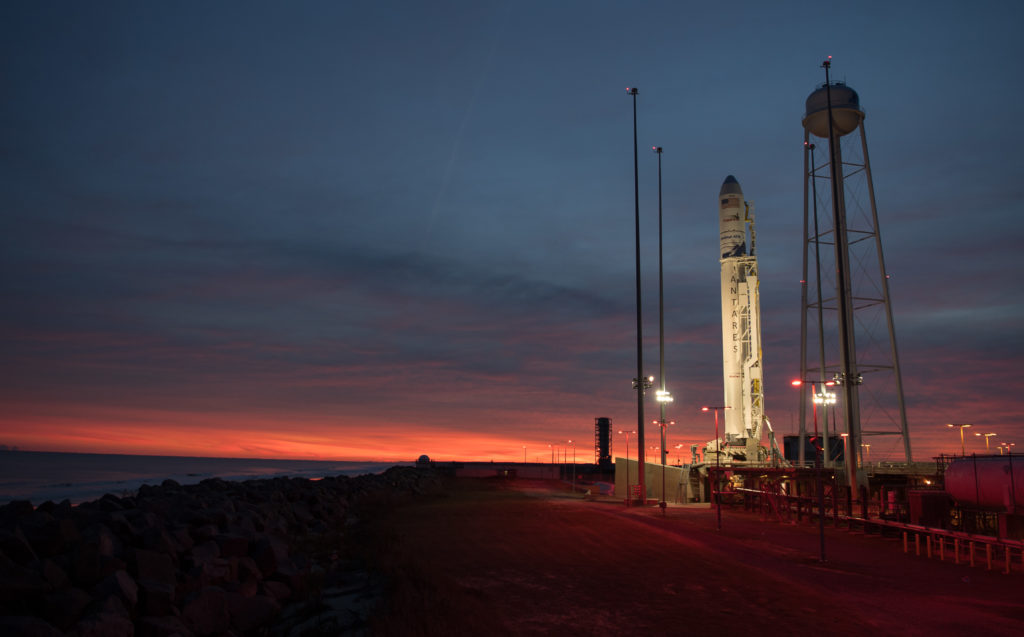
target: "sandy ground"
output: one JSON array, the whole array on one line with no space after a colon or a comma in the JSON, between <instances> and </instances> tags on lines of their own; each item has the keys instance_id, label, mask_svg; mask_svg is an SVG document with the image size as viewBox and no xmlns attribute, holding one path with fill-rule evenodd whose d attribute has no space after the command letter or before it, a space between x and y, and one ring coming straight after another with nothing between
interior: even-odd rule
<instances>
[{"instance_id":1,"label":"sandy ground","mask_svg":"<svg viewBox=\"0 0 1024 637\"><path fill-rule=\"evenodd\" d=\"M967 635L1024 635L1024 573L1003 574L903 553L902 541L826 528L826 562L820 563L818 526L762 521L758 515L725 509L720 532L716 530L715 510L705 507L670 507L664 516L659 508L629 508L614 500L594 501L542 483L457 480L446 493L382 512L365 531L366 558L389 577L389 603L373 624L375 635L627 635L658 631L759 635Z\"/></svg>"}]
</instances>

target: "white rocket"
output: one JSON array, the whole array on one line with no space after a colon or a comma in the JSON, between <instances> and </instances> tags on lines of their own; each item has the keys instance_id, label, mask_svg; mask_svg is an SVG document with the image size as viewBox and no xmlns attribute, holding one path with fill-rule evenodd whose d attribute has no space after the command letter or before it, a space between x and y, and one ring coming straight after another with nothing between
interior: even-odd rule
<instances>
[{"instance_id":1,"label":"white rocket","mask_svg":"<svg viewBox=\"0 0 1024 637\"><path fill-rule=\"evenodd\" d=\"M725 442L729 447L728 456L754 461L759 459L759 446L764 418L760 320L757 261L754 251L753 205L744 200L741 188L734 176L730 175L723 181L719 198L720 245L723 352L724 405L730 408L723 410ZM751 224L750 254L747 253L747 223Z\"/></svg>"}]
</instances>

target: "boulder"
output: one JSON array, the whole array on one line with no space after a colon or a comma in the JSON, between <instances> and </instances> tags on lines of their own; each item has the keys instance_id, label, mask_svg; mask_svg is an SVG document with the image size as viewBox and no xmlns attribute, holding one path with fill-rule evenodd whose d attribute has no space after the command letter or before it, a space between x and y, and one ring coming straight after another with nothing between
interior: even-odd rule
<instances>
[{"instance_id":1,"label":"boulder","mask_svg":"<svg viewBox=\"0 0 1024 637\"><path fill-rule=\"evenodd\" d=\"M0 633L6 637L63 637L63 633L47 621L33 616L5 616L0 618Z\"/></svg>"},{"instance_id":2,"label":"boulder","mask_svg":"<svg viewBox=\"0 0 1024 637\"><path fill-rule=\"evenodd\" d=\"M87 617L81 620L67 633L67 637L134 637L134 625L128 617L119 614L107 612L102 612Z\"/></svg>"},{"instance_id":3,"label":"boulder","mask_svg":"<svg viewBox=\"0 0 1024 637\"><path fill-rule=\"evenodd\" d=\"M187 627L199 637L223 633L230 628L230 617L225 593L223 589L215 587L205 587L189 598L182 607L182 619Z\"/></svg>"}]
</instances>

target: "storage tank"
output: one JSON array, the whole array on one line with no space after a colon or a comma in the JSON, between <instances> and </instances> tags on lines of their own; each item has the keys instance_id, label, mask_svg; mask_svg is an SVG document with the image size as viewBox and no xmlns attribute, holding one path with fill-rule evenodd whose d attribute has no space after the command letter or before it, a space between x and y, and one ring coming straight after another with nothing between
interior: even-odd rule
<instances>
[{"instance_id":1,"label":"storage tank","mask_svg":"<svg viewBox=\"0 0 1024 637\"><path fill-rule=\"evenodd\" d=\"M827 86L823 85L807 97L805 104L805 115L802 123L806 131L820 138L828 139L828 108L829 102L828 95L831 94L831 101L834 130L837 136L844 136L856 130L865 116L860 106L858 93L844 83L834 82Z\"/></svg>"},{"instance_id":2,"label":"storage tank","mask_svg":"<svg viewBox=\"0 0 1024 637\"><path fill-rule=\"evenodd\" d=\"M1024 455L978 456L957 458L945 470L945 490L959 505L1004 511L1024 510Z\"/></svg>"}]
</instances>

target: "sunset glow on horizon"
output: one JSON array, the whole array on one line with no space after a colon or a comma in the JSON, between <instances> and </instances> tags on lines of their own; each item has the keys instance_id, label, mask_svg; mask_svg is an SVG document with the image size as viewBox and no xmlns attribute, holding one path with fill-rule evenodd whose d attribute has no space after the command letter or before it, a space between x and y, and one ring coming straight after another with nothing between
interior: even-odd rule
<instances>
[{"instance_id":1,"label":"sunset glow on horizon","mask_svg":"<svg viewBox=\"0 0 1024 637\"><path fill-rule=\"evenodd\" d=\"M615 429L637 427L633 147L634 98L640 147L664 149L638 159L645 375L658 373L658 161L663 162L665 379L671 393L669 443L684 460L715 436L701 405L723 405L718 191L726 174L742 181L744 197L756 202L765 410L777 437L797 434L802 271L804 99L823 81L821 61L832 52L831 72L857 90L864 112L914 460L961 451L946 423L970 422L997 442L1024 444L1024 399L1017 380L1024 358L1022 285L1012 263L1022 243L1020 85L1004 79L992 59L1012 59L1018 21L959 5L893 6L872 19L853 5L786 11L764 3L744 3L741 22L725 22L715 6L478 3L461 7L336 3L262 4L8 3L0 8L7 100L1 105L0 312L0 445L38 451L412 462L423 453L436 460L521 461L551 462L553 447L575 440L577 461L593 461L594 418L611 417ZM872 461L902 461L902 444L895 435L870 438ZM969 436L965 451L983 453L985 440ZM614 436L613 455L624 456L624 439ZM647 397L647 416L658 411L653 391ZM659 434L646 422L648 444Z\"/></svg>"}]
</instances>

